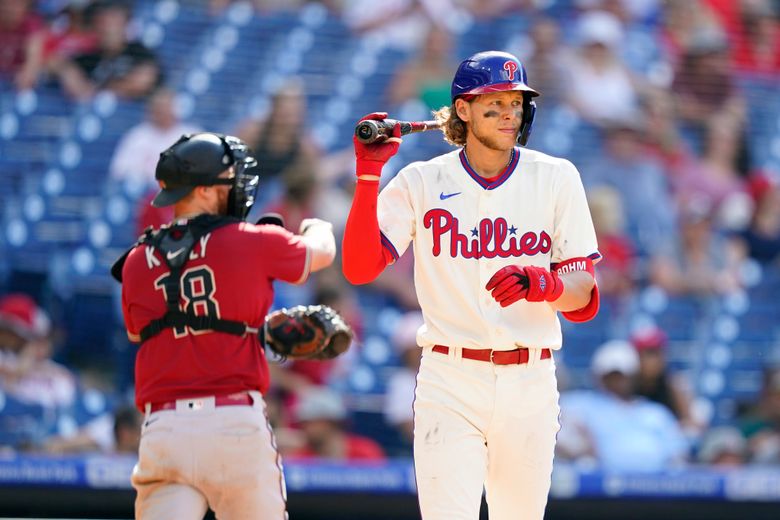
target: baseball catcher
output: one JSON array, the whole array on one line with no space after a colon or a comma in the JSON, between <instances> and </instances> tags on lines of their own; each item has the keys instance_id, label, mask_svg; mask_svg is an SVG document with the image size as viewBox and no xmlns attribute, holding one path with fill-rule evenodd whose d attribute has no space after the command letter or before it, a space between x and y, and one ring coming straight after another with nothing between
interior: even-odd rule
<instances>
[{"instance_id":1,"label":"baseball catcher","mask_svg":"<svg viewBox=\"0 0 780 520\"><path fill-rule=\"evenodd\" d=\"M278 215L265 215L256 225L246 222L259 184L260 169L247 144L233 136L208 132L185 135L161 153L155 173L161 189L152 203L157 207L174 206L173 222L145 232L137 244L117 261L111 273L122 282L122 309L129 340L138 344L135 371L135 402L144 415L138 461L130 478L136 491L135 518L141 520L165 518L203 518L209 508L217 518L242 518L287 519L286 494L274 438L266 417L264 395L269 389L270 377L262 335L265 328L274 345L286 345L288 357L308 351L314 356L333 356L346 350L350 337L342 320L327 310L282 313L265 323L274 298L274 283L304 284L310 274L332 265L336 248L331 224L318 219L304 219L297 234L285 229Z\"/></svg>"},{"instance_id":2,"label":"baseball catcher","mask_svg":"<svg viewBox=\"0 0 780 520\"><path fill-rule=\"evenodd\" d=\"M300 305L289 309L285 308L274 311L266 317L263 333L266 345L275 353L283 359L298 359L317 360L332 359L345 352L349 347L353 337L353 330L334 309L325 305L314 305L304 306Z\"/></svg>"}]
</instances>

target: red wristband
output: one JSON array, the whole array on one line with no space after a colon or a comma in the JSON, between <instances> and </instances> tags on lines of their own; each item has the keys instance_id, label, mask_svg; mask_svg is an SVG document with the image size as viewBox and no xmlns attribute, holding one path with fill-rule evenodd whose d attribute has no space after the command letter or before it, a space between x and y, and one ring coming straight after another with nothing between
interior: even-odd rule
<instances>
[{"instance_id":1,"label":"red wristband","mask_svg":"<svg viewBox=\"0 0 780 520\"><path fill-rule=\"evenodd\" d=\"M356 173L358 176L365 175L372 175L381 176L381 172L385 162L381 161L366 159L357 159L356 164Z\"/></svg>"}]
</instances>

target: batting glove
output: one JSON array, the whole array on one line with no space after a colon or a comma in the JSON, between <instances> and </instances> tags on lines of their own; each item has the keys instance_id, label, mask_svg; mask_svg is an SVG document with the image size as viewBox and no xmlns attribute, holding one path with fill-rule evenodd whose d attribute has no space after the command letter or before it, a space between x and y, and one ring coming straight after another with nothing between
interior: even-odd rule
<instances>
[{"instance_id":1,"label":"batting glove","mask_svg":"<svg viewBox=\"0 0 780 520\"><path fill-rule=\"evenodd\" d=\"M358 176L367 175L373 175L380 176L383 166L390 158L396 154L400 145L401 130L399 122L393 128L392 137L383 139L371 144L364 144L360 142L353 135L353 140L356 158L356 172ZM388 114L383 112L376 112L365 116L359 121L370 120L382 120L387 118Z\"/></svg>"},{"instance_id":2,"label":"batting glove","mask_svg":"<svg viewBox=\"0 0 780 520\"><path fill-rule=\"evenodd\" d=\"M486 290L491 291L492 296L502 307L506 307L522 299L532 302L554 302L562 295L564 286L558 275L543 268L534 266L517 266L513 265L502 268L493 275L486 285Z\"/></svg>"}]
</instances>

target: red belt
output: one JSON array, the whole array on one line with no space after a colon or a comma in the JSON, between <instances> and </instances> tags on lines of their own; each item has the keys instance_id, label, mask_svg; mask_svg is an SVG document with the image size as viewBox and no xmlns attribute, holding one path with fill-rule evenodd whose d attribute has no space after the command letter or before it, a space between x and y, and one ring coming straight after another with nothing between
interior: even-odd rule
<instances>
[{"instance_id":1,"label":"red belt","mask_svg":"<svg viewBox=\"0 0 780 520\"><path fill-rule=\"evenodd\" d=\"M218 396L214 396L214 407L229 406L252 405L254 401L251 395L247 392L240 392L231 394ZM171 401L167 402L152 403L150 407L150 413L168 410L176 410L177 406L177 401ZM190 402L190 408L196 408L198 400L207 399L205 398L182 399Z\"/></svg>"},{"instance_id":2,"label":"red belt","mask_svg":"<svg viewBox=\"0 0 780 520\"><path fill-rule=\"evenodd\" d=\"M477 349L461 348L461 355L463 358L480 361L491 362L497 365L526 364L529 359L529 349L525 348L520 348L506 351L486 349ZM435 345L432 350L442 354L449 354L449 347L441 345ZM552 357L552 352L548 347L541 350L540 360L548 359Z\"/></svg>"}]
</instances>

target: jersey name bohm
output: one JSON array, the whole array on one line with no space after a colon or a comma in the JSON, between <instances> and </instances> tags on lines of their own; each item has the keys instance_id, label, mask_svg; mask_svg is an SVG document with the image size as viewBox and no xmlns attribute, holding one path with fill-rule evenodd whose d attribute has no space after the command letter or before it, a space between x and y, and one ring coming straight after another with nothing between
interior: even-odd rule
<instances>
[{"instance_id":1,"label":"jersey name bohm","mask_svg":"<svg viewBox=\"0 0 780 520\"><path fill-rule=\"evenodd\" d=\"M583 260L584 261L577 261L565 264L556 269L558 274L562 274L577 271L589 271L587 262Z\"/></svg>"},{"instance_id":2,"label":"jersey name bohm","mask_svg":"<svg viewBox=\"0 0 780 520\"><path fill-rule=\"evenodd\" d=\"M480 221L478 226L471 230L471 238L460 232L458 219L445 209L435 208L426 212L423 218L423 223L426 229L431 229L432 237L432 255L438 257L442 251L442 242L449 236L449 253L451 257L476 258L482 258L530 256L549 253L551 249L551 238L545 230L538 233L531 230L519 235L516 226L510 226L504 218L500 217L493 220L485 218Z\"/></svg>"}]
</instances>

